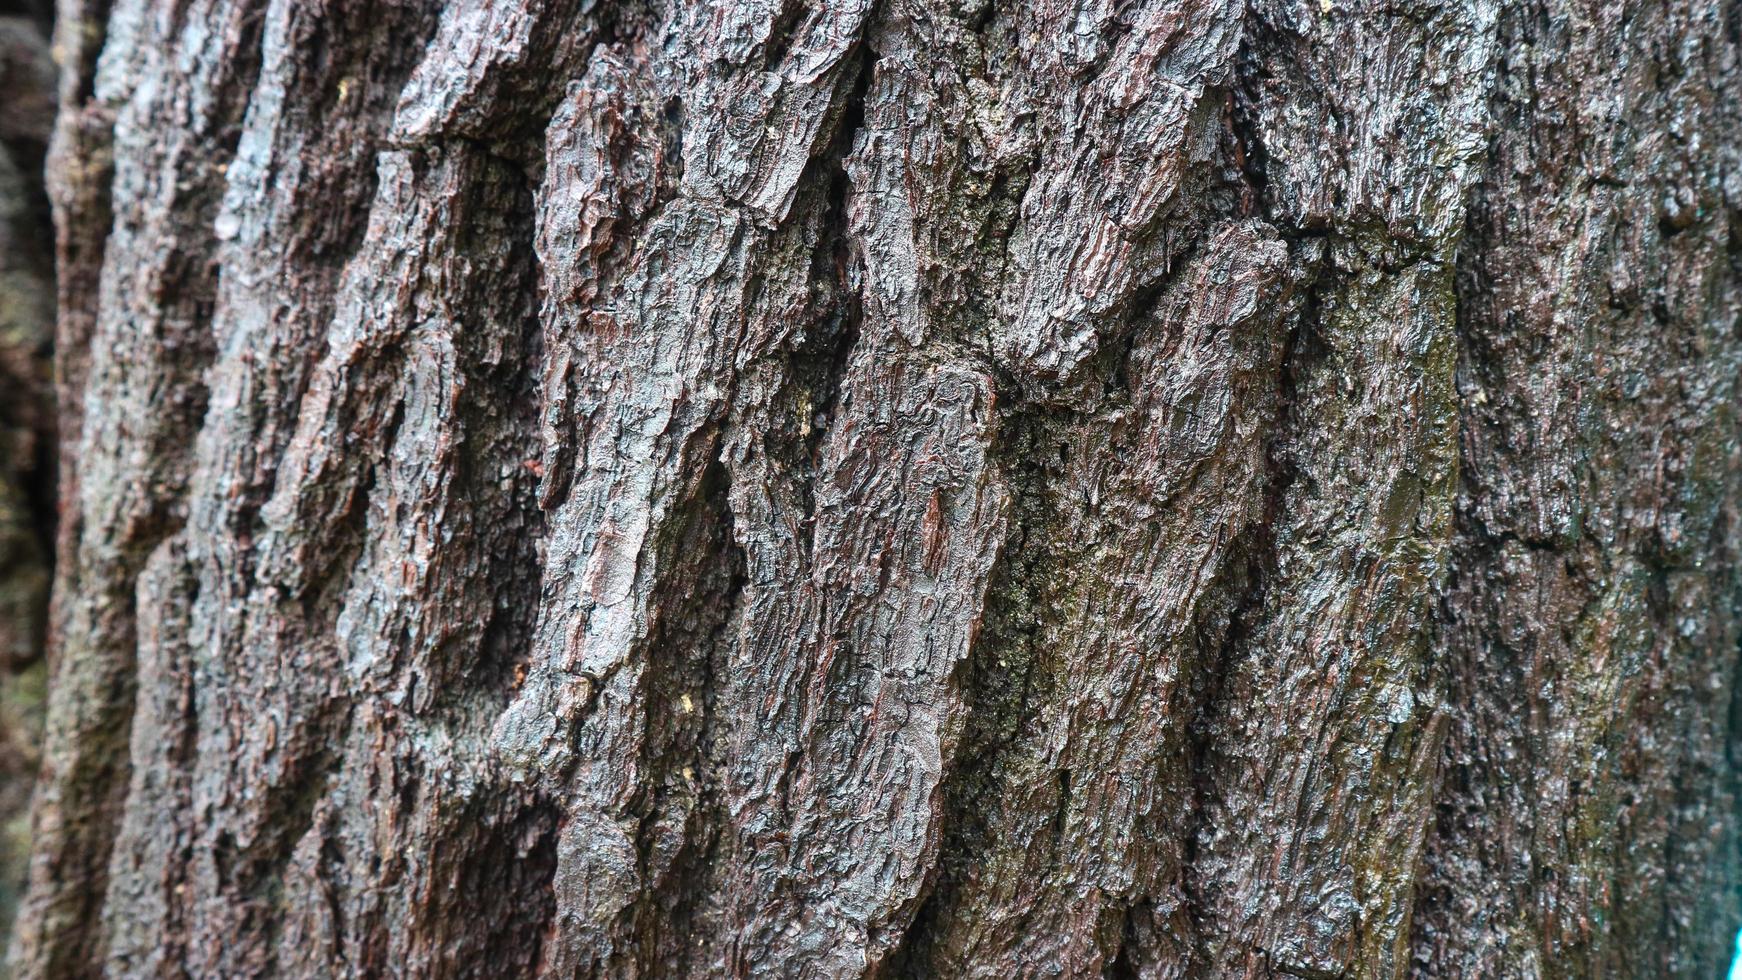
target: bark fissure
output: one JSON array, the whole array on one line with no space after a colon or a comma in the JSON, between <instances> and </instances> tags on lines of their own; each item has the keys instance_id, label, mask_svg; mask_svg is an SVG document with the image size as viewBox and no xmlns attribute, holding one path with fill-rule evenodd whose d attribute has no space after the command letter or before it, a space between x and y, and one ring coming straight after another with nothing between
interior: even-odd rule
<instances>
[{"instance_id":1,"label":"bark fissure","mask_svg":"<svg viewBox=\"0 0 1742 980\"><path fill-rule=\"evenodd\" d=\"M866 0L444 0L439 4L60 0L61 116L47 163L59 236L57 647L31 885L11 954L19 974L1090 977L1703 976L1721 959L1742 860L1732 819L1736 792L1742 274L1737 11L1710 0L1369 5L1358 2Z\"/></svg>"}]
</instances>

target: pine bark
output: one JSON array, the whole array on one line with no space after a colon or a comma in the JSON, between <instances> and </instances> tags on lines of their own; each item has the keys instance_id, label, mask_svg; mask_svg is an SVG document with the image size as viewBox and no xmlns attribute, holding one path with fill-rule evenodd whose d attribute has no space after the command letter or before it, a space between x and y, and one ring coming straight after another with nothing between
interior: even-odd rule
<instances>
[{"instance_id":1,"label":"pine bark","mask_svg":"<svg viewBox=\"0 0 1742 980\"><path fill-rule=\"evenodd\" d=\"M1404 0L734 0L325 0L59 0L60 113L48 170L59 235L58 385L64 450L50 699L28 892L10 952L18 976L1715 977L1742 915L1736 763L1742 472L1742 7L1727 0Z\"/></svg>"}]
</instances>

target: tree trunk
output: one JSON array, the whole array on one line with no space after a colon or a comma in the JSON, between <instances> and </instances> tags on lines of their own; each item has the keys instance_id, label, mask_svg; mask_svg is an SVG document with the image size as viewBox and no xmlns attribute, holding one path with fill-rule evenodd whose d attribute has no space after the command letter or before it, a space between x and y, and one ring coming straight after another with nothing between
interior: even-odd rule
<instances>
[{"instance_id":1,"label":"tree trunk","mask_svg":"<svg viewBox=\"0 0 1742 980\"><path fill-rule=\"evenodd\" d=\"M49 207L41 179L43 159L54 118L54 74L46 31L50 19L46 4L0 0L0 934L11 924L24 882L28 851L28 808L40 743L46 666L44 648L54 521L54 415L51 374L55 297Z\"/></svg>"},{"instance_id":2,"label":"tree trunk","mask_svg":"<svg viewBox=\"0 0 1742 980\"><path fill-rule=\"evenodd\" d=\"M51 691L29 890L11 950L20 977L84 976L1703 977L1719 974L1742 912L1735 687L1742 626L1742 5L1724 0L1354 2L1234 0L446 0L60 0L61 113L49 170L59 234L58 372L65 444Z\"/></svg>"}]
</instances>

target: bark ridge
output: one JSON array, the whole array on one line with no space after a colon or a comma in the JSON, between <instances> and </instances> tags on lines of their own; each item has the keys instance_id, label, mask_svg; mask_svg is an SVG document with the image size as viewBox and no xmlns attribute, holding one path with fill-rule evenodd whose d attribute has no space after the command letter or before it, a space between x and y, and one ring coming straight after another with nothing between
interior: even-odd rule
<instances>
[{"instance_id":1,"label":"bark ridge","mask_svg":"<svg viewBox=\"0 0 1742 980\"><path fill-rule=\"evenodd\" d=\"M1713 976L1728 957L1742 883L1736 813L1742 206L1742 7L1713 0L1369 3L1340 0L742 0L445 0L60 0L61 107L48 169L59 237L58 385L64 438L53 674L28 891L10 954L18 975L1100 977Z\"/></svg>"}]
</instances>

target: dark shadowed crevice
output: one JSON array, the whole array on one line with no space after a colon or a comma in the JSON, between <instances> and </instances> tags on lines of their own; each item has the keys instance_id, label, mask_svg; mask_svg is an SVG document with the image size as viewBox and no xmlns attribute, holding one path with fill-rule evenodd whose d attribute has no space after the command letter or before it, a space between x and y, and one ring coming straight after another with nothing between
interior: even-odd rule
<instances>
[{"instance_id":1,"label":"dark shadowed crevice","mask_svg":"<svg viewBox=\"0 0 1742 980\"><path fill-rule=\"evenodd\" d=\"M1134 398L1129 367L1135 348L1152 338L1154 310L1204 252L1210 229L1226 214L1249 214L1252 199L1215 167L1193 171L1181 195L1197 207L1177 218L1185 234L1167 241L1159 275L1137 287L1106 318L1097 348L1085 365L1086 384L1064 397L1031 397L1023 381L995 362L990 369L999 379L1000 423L990 455L1011 497L1009 529L989 579L981 628L957 675L967 715L955 760L946 764L938 819L943 831L937 866L914 917L889 961L889 976L924 977L959 961L962 951L939 948L959 918L973 914L965 896L998 845L991 822L1016 768L1034 749L1037 707L1057 697L1074 651L1044 642L1045 626L1068 616L1073 562L1079 560L1068 526L1078 505L1066 480L1085 450L1079 428L1104 424L1091 413L1116 412ZM1018 216L1031 174L1000 170L982 208L981 230L1000 247L981 250L985 281L1002 282L1009 255L1004 247ZM1068 843L1074 774L1067 768L1055 771L1054 809L1034 845L1051 850ZM1139 970L1142 939L1129 911L1108 910L1123 917L1105 952L1110 972ZM996 290L987 289L963 310L968 323L990 325L997 315ZM1148 900L1111 896L1129 902L1153 915ZM1228 97L1210 89L1205 104L1224 104Z\"/></svg>"},{"instance_id":2,"label":"dark shadowed crevice","mask_svg":"<svg viewBox=\"0 0 1742 980\"><path fill-rule=\"evenodd\" d=\"M1327 284L1321 265L1322 247L1314 235L1292 240L1285 235L1291 260L1302 279L1299 310L1291 317L1278 362L1264 475L1255 489L1263 501L1256 520L1229 549L1231 559L1205 601L1196 609L1191 633L1197 646L1185 667L1190 717L1186 723L1182 766L1191 795L1189 807L1179 823L1182 879L1179 883L1195 955L1202 964L1216 964L1215 901L1201 872L1202 848L1218 830L1215 823L1227 776L1218 770L1218 758L1226 751L1224 718L1230 696L1229 684L1243 659L1251 655L1277 576L1278 540L1289 494L1300 477L1291 450L1302 423L1295 414L1301 381L1327 353L1319 333L1321 295ZM1262 201L1262 184L1254 186Z\"/></svg>"},{"instance_id":3,"label":"dark shadowed crevice","mask_svg":"<svg viewBox=\"0 0 1742 980\"><path fill-rule=\"evenodd\" d=\"M527 975L539 961L542 945L556 914L556 896L550 885L557 866L557 830L561 816L558 805L542 802L504 815L498 807L476 819L481 839L467 839L462 831L473 821L468 814L455 819L454 847L458 852L453 892L464 902L470 897L488 896L493 915L486 916L488 925L475 933L462 911L450 917L430 917L435 928L449 928L465 937L466 943L432 941L428 946L441 951L453 950L443 971L462 976Z\"/></svg>"},{"instance_id":4,"label":"dark shadowed crevice","mask_svg":"<svg viewBox=\"0 0 1742 980\"><path fill-rule=\"evenodd\" d=\"M728 414L691 435L692 454L710 460L673 521L651 548L665 559L648 605L650 624L642 686L639 786L627 809L634 820L639 890L619 924L630 948L614 952L657 974L696 975L707 972L721 951L696 942L698 937L731 935L732 924L721 919L738 831L728 810L729 727L721 723L724 693L738 680L725 677L744 617L749 571L731 503L734 475L726 461L739 420ZM752 385L767 385L757 425L758 451L798 506L798 546L810 547L816 481L863 316L848 225L851 187L844 163L861 128L875 54L861 43L844 67L849 94L822 130L826 135L799 177L792 210L780 224L758 230L768 236L769 263L793 258L809 280L808 296L794 311L764 310L770 272L752 269L744 303L759 316L792 315L799 321L780 348L731 374L721 405L739 405ZM685 106L673 99L656 122L666 138L668 166L681 162L680 130ZM666 168L656 202L623 237L631 241L677 193L679 177Z\"/></svg>"},{"instance_id":5,"label":"dark shadowed crevice","mask_svg":"<svg viewBox=\"0 0 1742 980\"><path fill-rule=\"evenodd\" d=\"M1257 119L1257 104L1269 79L1268 28L1254 10L1244 11L1244 33L1224 114L1234 216L1262 217L1276 227L1288 246L1294 274L1301 278L1299 310L1291 317L1276 367L1264 472L1256 487L1263 503L1255 520L1229 548L1230 560L1195 612L1191 634L1195 648L1184 665L1185 721L1181 766L1191 799L1176 825L1181 849L1179 892L1183 899L1183 929L1192 959L1202 966L1216 963L1215 900L1200 869L1203 847L1215 832L1216 804L1223 789L1216 765L1231 681L1241 659L1250 655L1276 572L1277 539L1287 497L1298 476L1291 449L1300 380L1325 353L1319 330L1323 243L1318 232L1304 232L1279 219L1269 185L1269 156Z\"/></svg>"},{"instance_id":6,"label":"dark shadowed crevice","mask_svg":"<svg viewBox=\"0 0 1742 980\"><path fill-rule=\"evenodd\" d=\"M275 818L266 842L247 848L233 847L219 853L219 874L242 885L247 900L271 911L262 924L266 950L276 950L284 915L277 908L287 864L296 845L315 826L317 810L344 762L342 736L321 735L308 739L309 752L291 760L293 772L273 786ZM312 730L344 732L351 727L353 712L349 705L333 703L308 725Z\"/></svg>"},{"instance_id":7,"label":"dark shadowed crevice","mask_svg":"<svg viewBox=\"0 0 1742 980\"><path fill-rule=\"evenodd\" d=\"M1516 652L1503 644L1480 649L1479 662L1469 641L1457 642L1454 632L1480 610L1459 607L1483 588L1482 581L1499 560L1505 544L1471 508L1483 492L1482 475L1470 466L1471 443L1486 422L1471 413L1505 384L1500 359L1471 319L1490 291L1484 264L1491 229L1486 218L1498 149L1490 138L1478 178L1467 196L1453 275L1453 324L1457 359L1454 382L1459 403L1459 469L1452 507L1452 525L1443 590L1432 605L1433 637L1427 648L1428 665L1443 699L1444 729L1442 752L1431 793L1409 920L1409 953L1415 970L1434 970L1437 966L1430 953L1438 932L1457 927L1451 919L1461 915L1457 899L1437 872L1443 844L1460 836L1468 827L1467 801L1482 795L1477 782L1489 776L1461 743L1471 725L1479 724L1478 679L1485 676L1497 691L1522 687ZM1509 59L1497 56L1487 110L1489 117L1505 121L1511 112L1501 95L1508 87ZM1509 11L1501 21L1526 31L1533 12ZM1521 541L1525 547L1539 551L1553 548L1550 541Z\"/></svg>"},{"instance_id":8,"label":"dark shadowed crevice","mask_svg":"<svg viewBox=\"0 0 1742 980\"><path fill-rule=\"evenodd\" d=\"M957 752L940 786L942 836L934 876L900 942L887 960L889 977L925 977L933 974L934 945L950 917L961 914L957 893L964 879L976 872L991 845L991 804L1003 790L1004 768L1031 736L1034 706L1050 695L1058 668L1040 642L1041 624L1054 613L1057 558L1051 553L1061 509L1053 496L1068 443L1057 431L1058 415L1033 405L1010 412L1002 421L988 456L1002 474L1011 497L1008 533L988 580L982 624L972 649L957 670L967 716Z\"/></svg>"},{"instance_id":9,"label":"dark shadowed crevice","mask_svg":"<svg viewBox=\"0 0 1742 980\"><path fill-rule=\"evenodd\" d=\"M431 152L468 158L461 168L463 209L474 214L451 243L455 256L475 270L479 281L453 300L458 307L488 312L453 335L462 392L455 409L449 500L465 514L452 518L452 537L443 550L457 564L437 585L437 597L483 611L482 622L444 622L451 639L423 650L405 649L417 666L399 665L398 674L415 671L405 702L419 722L466 749L458 758L423 751L416 737L407 740L399 811L434 814L423 834L431 851L452 856L453 869L421 868L428 893L402 921L370 921L356 930L366 941L388 948L392 930L411 933L403 945L442 963L441 972L530 971L553 913L557 807L537 789L507 780L486 755L493 724L518 687L531 656L544 568L541 556L548 515L538 504L539 393L544 338L538 314L534 187L526 167L479 140L451 136ZM446 800L443 788L455 765L480 784L457 801ZM500 895L483 909L467 910L467 895Z\"/></svg>"},{"instance_id":10,"label":"dark shadowed crevice","mask_svg":"<svg viewBox=\"0 0 1742 980\"><path fill-rule=\"evenodd\" d=\"M729 499L730 478L724 465L717 461L708 467L683 519L671 531L674 538L670 551L679 561L652 604L662 611L648 646L644 712L647 735L642 747L643 792L631 806L640 824L635 839L644 887L632 911L637 959L651 968L655 963L682 975L703 965L692 958L706 953L687 940L707 933L708 899L718 886L719 869L713 860L723 835L731 831L717 778L723 762L715 721L720 673L729 661L747 575L745 555L735 539Z\"/></svg>"},{"instance_id":11,"label":"dark shadowed crevice","mask_svg":"<svg viewBox=\"0 0 1742 980\"><path fill-rule=\"evenodd\" d=\"M485 701L507 703L517 674L530 659L544 568L540 559L549 516L538 504L539 401L545 340L538 312L538 270L534 248L535 186L522 163L491 153L481 145L463 141L457 152L479 153L485 161L478 178L489 185L487 209L505 211L478 240L462 243L463 250L501 255L499 297L494 330L463 330L458 337L466 395L458 404L464 443L456 449L453 494L474 508L468 519L482 565L483 583L491 598L490 613L475 653L454 650L458 662L437 666L448 672L429 679L439 688L432 696L437 702L482 694ZM501 703L466 722L474 737L485 739Z\"/></svg>"},{"instance_id":12,"label":"dark shadowed crevice","mask_svg":"<svg viewBox=\"0 0 1742 980\"><path fill-rule=\"evenodd\" d=\"M72 37L77 43L74 51L62 51L59 66L62 73L60 87L63 103L68 106L79 106L91 100L95 93L97 58L103 46L114 0L87 0L76 5L69 3L68 7L76 10L80 21L77 25L56 23L57 37ZM54 5L53 0L14 0L17 4L27 9L33 9L41 16L48 16Z\"/></svg>"},{"instance_id":13,"label":"dark shadowed crevice","mask_svg":"<svg viewBox=\"0 0 1742 980\"><path fill-rule=\"evenodd\" d=\"M768 29L767 39L761 44L763 71L774 71L784 62L795 40L795 34L806 16L811 13L811 8L800 0L782 0Z\"/></svg>"},{"instance_id":14,"label":"dark shadowed crevice","mask_svg":"<svg viewBox=\"0 0 1742 980\"><path fill-rule=\"evenodd\" d=\"M1102 980L1138 980L1142 975L1134 959L1134 950L1138 949L1141 943L1136 926L1136 917L1141 914L1151 914L1152 910L1147 903L1139 903L1134 907L1128 907L1123 913L1116 950L1102 973Z\"/></svg>"},{"instance_id":15,"label":"dark shadowed crevice","mask_svg":"<svg viewBox=\"0 0 1742 980\"><path fill-rule=\"evenodd\" d=\"M849 227L852 186L844 164L864 123L865 102L878 56L867 45L853 56L858 59L849 93L825 151L813 157L801 179L796 212L810 205L821 212L818 230L822 238L812 252L810 270L815 310L787 353L771 414L772 425L761 434L766 449L793 477L792 482L805 522L799 541L806 550L812 545L810 526L815 517L815 483L822 454L835 419L850 358L860 338L864 314L863 298L855 283L857 262Z\"/></svg>"}]
</instances>

